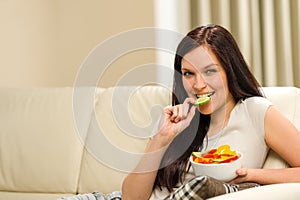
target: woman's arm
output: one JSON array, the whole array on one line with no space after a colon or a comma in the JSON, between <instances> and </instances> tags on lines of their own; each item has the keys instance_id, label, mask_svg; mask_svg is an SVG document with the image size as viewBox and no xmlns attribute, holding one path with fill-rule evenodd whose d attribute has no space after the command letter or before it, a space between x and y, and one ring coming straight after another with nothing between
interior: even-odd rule
<instances>
[{"instance_id":1,"label":"woman's arm","mask_svg":"<svg viewBox=\"0 0 300 200\"><path fill-rule=\"evenodd\" d=\"M291 167L293 168L273 169L252 169L242 168L236 171L239 175L239 177L231 182L230 183L252 182L254 182L265 185L270 184L294 182L300 182L300 167Z\"/></svg>"},{"instance_id":2,"label":"woman's arm","mask_svg":"<svg viewBox=\"0 0 300 200\"><path fill-rule=\"evenodd\" d=\"M265 119L265 136L268 146L276 152L293 167L300 167L300 159L299 155L300 149L300 133L294 125L274 107L272 105L267 111Z\"/></svg>"},{"instance_id":3,"label":"woman's arm","mask_svg":"<svg viewBox=\"0 0 300 200\"><path fill-rule=\"evenodd\" d=\"M262 184L270 184L290 182L300 182L300 158L299 154L300 150L300 133L294 125L273 106L270 106L266 112L265 121L265 136L268 146L281 156L282 158L290 164L291 168L281 169L248 169L244 168L237 170L238 178L232 181L232 183L236 183L248 181L255 182Z\"/></svg>"},{"instance_id":4,"label":"woman's arm","mask_svg":"<svg viewBox=\"0 0 300 200\"><path fill-rule=\"evenodd\" d=\"M157 169L159 168L160 162L163 156L165 147L162 146L158 140L158 136L156 136L149 141L146 148L145 153L135 171L131 173L124 179L122 187L122 199L127 200L132 200L139 199L141 200L150 198L152 190L157 173ZM159 133L155 134L158 135Z\"/></svg>"},{"instance_id":5,"label":"woman's arm","mask_svg":"<svg viewBox=\"0 0 300 200\"><path fill-rule=\"evenodd\" d=\"M132 200L139 199L137 200L149 199L152 193L153 186L156 178L157 172L159 168L161 160L164 154L167 147L176 136L189 125L195 113L195 107L190 108L190 104L193 104L195 100L188 98L183 104L175 106L164 108L164 114L161 120L159 129L155 136L148 143L143 156L135 171L131 173L124 179L122 187L122 200Z\"/></svg>"}]
</instances>

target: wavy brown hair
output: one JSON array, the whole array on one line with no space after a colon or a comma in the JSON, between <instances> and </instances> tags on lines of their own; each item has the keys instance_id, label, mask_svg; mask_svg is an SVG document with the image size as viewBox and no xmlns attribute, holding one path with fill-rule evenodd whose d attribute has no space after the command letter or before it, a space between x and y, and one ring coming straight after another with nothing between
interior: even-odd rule
<instances>
[{"instance_id":1,"label":"wavy brown hair","mask_svg":"<svg viewBox=\"0 0 300 200\"><path fill-rule=\"evenodd\" d=\"M255 96L263 96L259 88L260 86L258 82L250 71L246 62L236 42L231 33L221 26L217 25L209 25L198 27L188 33L179 44L176 51L174 66L173 95L172 93L172 105L182 104L188 96L183 86L181 68L181 64L183 56L192 50L202 45L204 45L212 50L223 67L227 76L229 92L231 93L236 103L247 98ZM172 141L162 159L156 178L153 189L165 187L171 192L178 183L183 183L186 174L190 167L189 158L192 152L200 149L206 136L210 122L210 116L196 112L195 116L190 124L190 126L183 131Z\"/></svg>"}]
</instances>

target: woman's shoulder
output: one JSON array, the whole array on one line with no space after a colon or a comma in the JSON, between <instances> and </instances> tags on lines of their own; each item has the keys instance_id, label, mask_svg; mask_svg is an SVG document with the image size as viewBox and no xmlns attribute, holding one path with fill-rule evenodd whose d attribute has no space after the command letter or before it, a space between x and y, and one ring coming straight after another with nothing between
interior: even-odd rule
<instances>
[{"instance_id":1,"label":"woman's shoulder","mask_svg":"<svg viewBox=\"0 0 300 200\"><path fill-rule=\"evenodd\" d=\"M272 102L266 98L265 97L255 96L253 97L246 98L246 99L241 101L241 103L245 105L249 108L251 109L252 108L256 109L262 107L262 108L266 108L270 106L271 104L272 106Z\"/></svg>"},{"instance_id":2,"label":"woman's shoulder","mask_svg":"<svg viewBox=\"0 0 300 200\"><path fill-rule=\"evenodd\" d=\"M240 101L238 107L239 107L238 110L243 112L247 112L251 118L263 118L267 110L272 104L273 103L264 97L254 96L256 97L250 97L244 100Z\"/></svg>"}]
</instances>

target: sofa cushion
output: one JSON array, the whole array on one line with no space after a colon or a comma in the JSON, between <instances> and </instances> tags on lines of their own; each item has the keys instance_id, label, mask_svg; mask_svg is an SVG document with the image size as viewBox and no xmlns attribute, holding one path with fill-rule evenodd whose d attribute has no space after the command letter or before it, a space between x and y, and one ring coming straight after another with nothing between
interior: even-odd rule
<instances>
[{"instance_id":1,"label":"sofa cushion","mask_svg":"<svg viewBox=\"0 0 300 200\"><path fill-rule=\"evenodd\" d=\"M266 96L292 123L300 130L300 89L295 87L264 87L263 90Z\"/></svg>"},{"instance_id":2,"label":"sofa cushion","mask_svg":"<svg viewBox=\"0 0 300 200\"><path fill-rule=\"evenodd\" d=\"M2 89L0 91L0 122L1 120L0 132L0 190L4 191L62 193L76 193L83 147L77 133L73 117L72 102L72 88L47 88L25 89Z\"/></svg>"},{"instance_id":3,"label":"sofa cushion","mask_svg":"<svg viewBox=\"0 0 300 200\"><path fill-rule=\"evenodd\" d=\"M120 190L123 178L133 169L139 160L139 155L143 152L153 127L160 115L163 108L170 103L170 91L164 87L156 86L132 87L120 87L114 88L109 88L105 90L97 90L95 97L95 112L92 117L86 141L86 147L83 159L81 172L79 182L79 193L85 193L93 191L100 191L104 193L109 193L115 190Z\"/></svg>"},{"instance_id":4,"label":"sofa cushion","mask_svg":"<svg viewBox=\"0 0 300 200\"><path fill-rule=\"evenodd\" d=\"M31 192L33 193L27 192L0 192L0 200L57 200L62 198L63 197L67 197L74 196L74 194L70 194L66 193L63 194L59 193L37 193Z\"/></svg>"}]
</instances>

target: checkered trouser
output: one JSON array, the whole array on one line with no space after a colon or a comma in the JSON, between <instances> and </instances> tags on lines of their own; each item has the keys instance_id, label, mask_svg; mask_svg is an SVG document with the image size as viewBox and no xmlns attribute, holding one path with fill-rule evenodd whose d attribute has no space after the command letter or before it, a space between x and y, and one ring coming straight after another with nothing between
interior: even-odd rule
<instances>
[{"instance_id":1,"label":"checkered trouser","mask_svg":"<svg viewBox=\"0 0 300 200\"><path fill-rule=\"evenodd\" d=\"M199 176L194 178L185 184L178 188L178 189L165 199L166 200L202 200L220 195L235 192L249 188L254 187L258 187L259 185L260 184L252 183L232 184L228 184L224 182L205 176Z\"/></svg>"}]
</instances>

